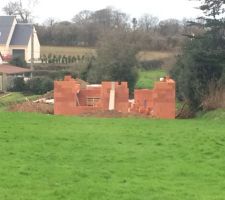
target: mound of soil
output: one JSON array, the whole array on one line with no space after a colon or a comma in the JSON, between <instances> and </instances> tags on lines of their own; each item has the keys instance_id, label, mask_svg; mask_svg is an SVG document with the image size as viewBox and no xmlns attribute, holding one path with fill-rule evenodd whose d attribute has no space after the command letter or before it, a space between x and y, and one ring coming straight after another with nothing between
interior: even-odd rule
<instances>
[{"instance_id":1,"label":"mound of soil","mask_svg":"<svg viewBox=\"0 0 225 200\"><path fill-rule=\"evenodd\" d=\"M77 78L75 79L80 85L81 89L85 89L86 87L89 83L81 79Z\"/></svg>"},{"instance_id":2,"label":"mound of soil","mask_svg":"<svg viewBox=\"0 0 225 200\"><path fill-rule=\"evenodd\" d=\"M9 94L1 91L0 92L0 98L5 96Z\"/></svg>"},{"instance_id":3,"label":"mound of soil","mask_svg":"<svg viewBox=\"0 0 225 200\"><path fill-rule=\"evenodd\" d=\"M54 109L53 105L49 104L41 103L35 103L31 101L26 101L28 102L18 103L20 104L15 104L11 106L10 106L9 110L13 112L33 112L47 114L52 114L54 113Z\"/></svg>"},{"instance_id":4,"label":"mound of soil","mask_svg":"<svg viewBox=\"0 0 225 200\"><path fill-rule=\"evenodd\" d=\"M53 99L54 97L54 91L52 91L54 90L50 91L41 96L43 98L49 99Z\"/></svg>"}]
</instances>

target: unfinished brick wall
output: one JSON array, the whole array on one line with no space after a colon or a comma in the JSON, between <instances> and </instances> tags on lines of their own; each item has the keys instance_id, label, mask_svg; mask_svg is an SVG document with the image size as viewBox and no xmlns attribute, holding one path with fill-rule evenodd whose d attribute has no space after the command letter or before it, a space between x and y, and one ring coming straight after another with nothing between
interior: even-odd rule
<instances>
[{"instance_id":1,"label":"unfinished brick wall","mask_svg":"<svg viewBox=\"0 0 225 200\"><path fill-rule=\"evenodd\" d=\"M148 110L153 108L153 90L143 89L141 90L135 90L135 112L145 113L146 114L150 114Z\"/></svg>"},{"instance_id":2,"label":"unfinished brick wall","mask_svg":"<svg viewBox=\"0 0 225 200\"><path fill-rule=\"evenodd\" d=\"M152 115L152 116L157 118L174 119L176 115L176 107L175 86L175 82L171 79L167 77L165 77L163 81L156 82L154 86L154 89L150 90L146 89L140 90L135 90L135 105L133 111L143 113L148 115Z\"/></svg>"},{"instance_id":3,"label":"unfinished brick wall","mask_svg":"<svg viewBox=\"0 0 225 200\"><path fill-rule=\"evenodd\" d=\"M115 82L115 110L119 112L126 113L128 112L128 104L129 92L127 82L123 82L120 84L117 82ZM110 92L112 85L112 83L110 82L102 82L101 100L102 104L102 109L104 110L108 110L109 106L109 98Z\"/></svg>"},{"instance_id":4,"label":"unfinished brick wall","mask_svg":"<svg viewBox=\"0 0 225 200\"><path fill-rule=\"evenodd\" d=\"M54 102L55 100L54 107L54 114L58 115L59 114L73 115L75 112L74 113L74 108L77 107L76 100L76 95L77 93L80 89L80 85L73 79L69 76L66 76L64 80L65 81L55 81L54 84Z\"/></svg>"},{"instance_id":5,"label":"unfinished brick wall","mask_svg":"<svg viewBox=\"0 0 225 200\"><path fill-rule=\"evenodd\" d=\"M159 118L174 119L176 115L176 105L175 86L175 82L171 79L166 79L165 81L161 82L156 82L154 90L153 111L153 115Z\"/></svg>"},{"instance_id":6,"label":"unfinished brick wall","mask_svg":"<svg viewBox=\"0 0 225 200\"><path fill-rule=\"evenodd\" d=\"M175 117L175 109L176 105L175 98L175 83L171 78L166 78L162 81L156 82L153 90L148 90L150 89L135 90L134 96L135 96L133 103L129 103L128 99L129 97L129 92L127 82L117 83L119 82L104 82L100 85L89 85L84 88L81 88L79 83L70 77L72 76L66 76L63 81L55 81L54 84L54 113L58 115L78 115L84 113L101 111L105 111L109 110L110 94L111 90L115 91L114 95L114 110L119 112L126 113L130 112L139 113L152 116L157 118L174 119Z\"/></svg>"},{"instance_id":7,"label":"unfinished brick wall","mask_svg":"<svg viewBox=\"0 0 225 200\"><path fill-rule=\"evenodd\" d=\"M70 77L72 76L66 76L63 81L54 81L54 113L57 115L76 115L89 112L98 111L105 111L109 110L109 105L110 91L112 88L112 82L104 82L100 85L90 85L85 88L80 89L80 84ZM126 81L120 84L117 82L115 82L115 110L119 112L128 113L128 98L129 94Z\"/></svg>"},{"instance_id":8,"label":"unfinished brick wall","mask_svg":"<svg viewBox=\"0 0 225 200\"><path fill-rule=\"evenodd\" d=\"M79 105L82 106L86 106L87 104L87 99L90 98L100 98L101 94L101 87L95 87L97 88L85 89L81 89L79 93L77 94L79 102Z\"/></svg>"}]
</instances>

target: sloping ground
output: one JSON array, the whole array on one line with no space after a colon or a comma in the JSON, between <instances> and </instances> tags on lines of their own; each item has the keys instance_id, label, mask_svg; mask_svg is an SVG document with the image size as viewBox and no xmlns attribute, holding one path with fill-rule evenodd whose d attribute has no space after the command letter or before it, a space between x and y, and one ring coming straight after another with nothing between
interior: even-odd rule
<instances>
[{"instance_id":1,"label":"sloping ground","mask_svg":"<svg viewBox=\"0 0 225 200\"><path fill-rule=\"evenodd\" d=\"M12 105L8 108L9 111L16 112L30 112L46 114L54 114L54 107L53 105L39 102L26 101L28 102L24 102Z\"/></svg>"},{"instance_id":2,"label":"sloping ground","mask_svg":"<svg viewBox=\"0 0 225 200\"><path fill-rule=\"evenodd\" d=\"M49 91L51 92L48 92L42 96L38 95L26 94L19 92L12 92L0 95L0 112L4 111L8 111L17 112L17 111L22 112L34 112L48 114L53 114L54 110L53 109L53 105L44 103L43 102L35 103L33 101L38 99L42 97L42 98L46 98L49 99L53 98L53 91Z\"/></svg>"},{"instance_id":3,"label":"sloping ground","mask_svg":"<svg viewBox=\"0 0 225 200\"><path fill-rule=\"evenodd\" d=\"M136 84L136 88L141 89L149 88L150 89L154 88L154 83L157 81L159 81L159 79L165 76L166 75L167 75L166 71L162 69L158 69L156 70L142 71L141 69L139 72L139 78Z\"/></svg>"},{"instance_id":4,"label":"sloping ground","mask_svg":"<svg viewBox=\"0 0 225 200\"><path fill-rule=\"evenodd\" d=\"M9 92L11 93L1 94L0 99L0 111L6 110L8 107L14 104L23 102L31 100L34 100L38 98L38 95L32 95L24 94L20 92Z\"/></svg>"},{"instance_id":5,"label":"sloping ground","mask_svg":"<svg viewBox=\"0 0 225 200\"><path fill-rule=\"evenodd\" d=\"M9 200L19 199L40 200L72 199L113 200L195 200L222 200L225 196L225 127L224 120L199 119L191 120L156 120L131 118L121 119L104 119L68 117L61 117L22 113L8 113L0 112L0 122L0 199Z\"/></svg>"},{"instance_id":6,"label":"sloping ground","mask_svg":"<svg viewBox=\"0 0 225 200\"><path fill-rule=\"evenodd\" d=\"M225 110L223 109L218 109L216 110L215 110L207 112L202 112L197 115L198 118L200 118L213 121L223 121L221 120L225 121Z\"/></svg>"}]
</instances>

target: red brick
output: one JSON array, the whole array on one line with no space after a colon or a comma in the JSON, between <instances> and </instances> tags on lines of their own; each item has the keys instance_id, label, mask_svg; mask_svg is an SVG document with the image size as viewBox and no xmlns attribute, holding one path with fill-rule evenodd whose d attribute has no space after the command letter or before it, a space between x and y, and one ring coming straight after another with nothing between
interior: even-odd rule
<instances>
[{"instance_id":1,"label":"red brick","mask_svg":"<svg viewBox=\"0 0 225 200\"><path fill-rule=\"evenodd\" d=\"M120 84L119 82L115 82L115 110L119 112L126 113L129 111L141 113L147 115L151 115L157 118L175 119L175 109L176 105L175 96L175 83L171 78L166 77L164 81L156 82L153 90L148 90L150 89L135 90L134 95L135 97L134 101L134 105L128 102L129 92L127 82L123 82ZM54 113L58 115L78 115L84 113L91 112L95 112L99 110L105 111L109 109L109 105L110 91L112 86L112 82L104 82L100 85L95 86L95 85L88 86L84 89L80 89L80 84L75 81L71 76L65 76L64 81L55 81L54 86L54 97L55 101L54 108ZM87 102L88 98L96 98L96 103L92 106L87 106Z\"/></svg>"}]
</instances>

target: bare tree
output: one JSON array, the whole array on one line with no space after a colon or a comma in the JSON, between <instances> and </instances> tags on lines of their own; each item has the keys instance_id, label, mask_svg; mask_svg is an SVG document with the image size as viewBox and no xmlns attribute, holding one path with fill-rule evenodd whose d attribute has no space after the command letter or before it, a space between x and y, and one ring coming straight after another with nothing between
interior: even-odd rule
<instances>
[{"instance_id":1,"label":"bare tree","mask_svg":"<svg viewBox=\"0 0 225 200\"><path fill-rule=\"evenodd\" d=\"M80 12L73 17L72 21L77 25L82 26L90 23L91 21L91 17L93 13L93 12L88 10L84 10Z\"/></svg>"},{"instance_id":2,"label":"bare tree","mask_svg":"<svg viewBox=\"0 0 225 200\"><path fill-rule=\"evenodd\" d=\"M174 36L178 34L179 34L180 30L180 21L179 21L175 19L169 19L167 20L161 21L159 24L159 31L162 35L167 36Z\"/></svg>"},{"instance_id":3,"label":"bare tree","mask_svg":"<svg viewBox=\"0 0 225 200\"><path fill-rule=\"evenodd\" d=\"M114 9L110 7L108 7L103 9L95 11L92 16L94 24L96 24L98 27L106 32L107 31L110 29L115 29L119 28L126 27L126 26L128 22L128 18L127 14Z\"/></svg>"},{"instance_id":4,"label":"bare tree","mask_svg":"<svg viewBox=\"0 0 225 200\"><path fill-rule=\"evenodd\" d=\"M146 14L142 16L138 21L138 25L141 30L148 32L153 29L155 29L155 28L158 24L159 23L159 19L158 18L148 14Z\"/></svg>"},{"instance_id":5,"label":"bare tree","mask_svg":"<svg viewBox=\"0 0 225 200\"><path fill-rule=\"evenodd\" d=\"M17 16L19 22L26 23L27 23L31 22L33 18L32 16L31 9L27 8L25 8L21 0L16 0L18 1L11 1L3 7L3 10L5 14L9 15L13 15ZM28 3L28 5L30 8L37 4L38 1L36 0L29 0Z\"/></svg>"},{"instance_id":6,"label":"bare tree","mask_svg":"<svg viewBox=\"0 0 225 200\"><path fill-rule=\"evenodd\" d=\"M78 38L80 44L85 45L95 45L97 41L99 36L103 33L105 33L111 30L128 27L128 18L127 14L119 11L110 7L106 7L108 8L101 9L94 12L88 10L84 10L80 12L76 15L74 17L72 20L74 23L78 28L78 32L80 32Z\"/></svg>"}]
</instances>

